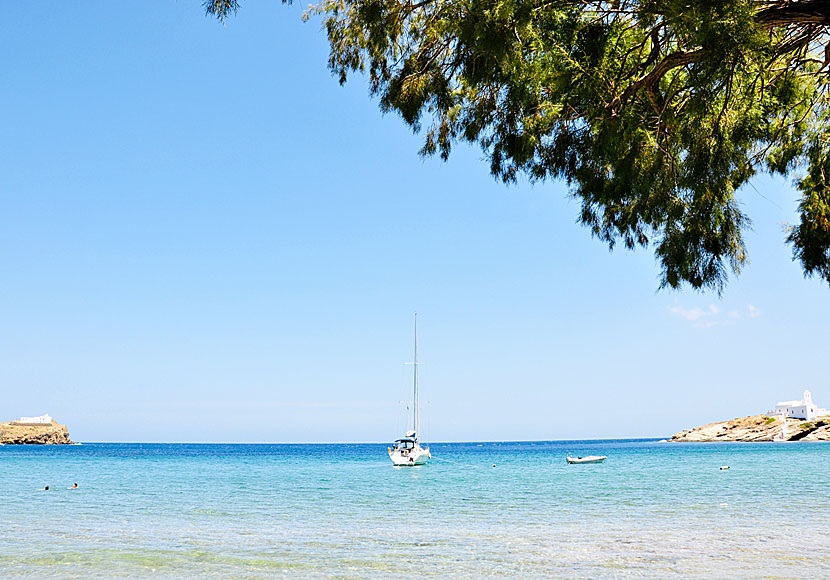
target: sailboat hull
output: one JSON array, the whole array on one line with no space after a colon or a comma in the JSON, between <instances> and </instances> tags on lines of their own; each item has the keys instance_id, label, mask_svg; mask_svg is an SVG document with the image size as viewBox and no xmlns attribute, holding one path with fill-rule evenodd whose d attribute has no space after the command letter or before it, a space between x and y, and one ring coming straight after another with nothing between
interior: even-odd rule
<instances>
[{"instance_id":1,"label":"sailboat hull","mask_svg":"<svg viewBox=\"0 0 830 580\"><path fill-rule=\"evenodd\" d=\"M418 466L426 464L431 457L431 454L429 448L423 449L411 450L407 453L404 453L400 450L390 450L389 455L394 466Z\"/></svg>"}]
</instances>

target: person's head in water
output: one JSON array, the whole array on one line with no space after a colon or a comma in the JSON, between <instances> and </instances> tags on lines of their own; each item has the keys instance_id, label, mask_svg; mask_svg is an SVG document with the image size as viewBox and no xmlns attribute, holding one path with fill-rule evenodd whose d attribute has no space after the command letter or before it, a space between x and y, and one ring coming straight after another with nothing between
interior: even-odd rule
<instances>
[{"instance_id":1,"label":"person's head in water","mask_svg":"<svg viewBox=\"0 0 830 580\"><path fill-rule=\"evenodd\" d=\"M44 490L48 491L50 489L48 485L46 485L44 489Z\"/></svg>"},{"instance_id":2,"label":"person's head in water","mask_svg":"<svg viewBox=\"0 0 830 580\"><path fill-rule=\"evenodd\" d=\"M75 489L79 488L78 487L78 484L77 483L73 483L73 484L72 488Z\"/></svg>"}]
</instances>

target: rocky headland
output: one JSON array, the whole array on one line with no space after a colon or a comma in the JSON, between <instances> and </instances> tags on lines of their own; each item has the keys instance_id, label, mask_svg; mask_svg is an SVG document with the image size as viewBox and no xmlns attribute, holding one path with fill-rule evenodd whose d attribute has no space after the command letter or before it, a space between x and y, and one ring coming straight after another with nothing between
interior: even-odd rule
<instances>
[{"instance_id":1,"label":"rocky headland","mask_svg":"<svg viewBox=\"0 0 830 580\"><path fill-rule=\"evenodd\" d=\"M672 436L670 442L744 441L748 442L779 441L830 441L830 418L823 418L812 421L800 419L773 417L765 415L755 415L701 426L693 429L682 431Z\"/></svg>"},{"instance_id":2,"label":"rocky headland","mask_svg":"<svg viewBox=\"0 0 830 580\"><path fill-rule=\"evenodd\" d=\"M69 444L73 443L70 439L67 427L58 423L53 420L51 424L37 425L24 425L14 421L10 422L0 423L0 444Z\"/></svg>"}]
</instances>

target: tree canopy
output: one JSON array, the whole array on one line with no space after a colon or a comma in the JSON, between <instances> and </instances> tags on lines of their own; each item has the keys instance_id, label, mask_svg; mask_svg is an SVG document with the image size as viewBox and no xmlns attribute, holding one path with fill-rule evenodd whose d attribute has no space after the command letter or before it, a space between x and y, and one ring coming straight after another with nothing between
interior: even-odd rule
<instances>
[{"instance_id":1,"label":"tree canopy","mask_svg":"<svg viewBox=\"0 0 830 580\"><path fill-rule=\"evenodd\" d=\"M448 158L456 141L478 143L490 161L491 174L509 183L522 174L533 180L564 179L581 205L579 220L612 248L620 242L626 247L652 246L662 270L661 287L723 288L730 272L739 273L747 258L742 233L751 221L742 211L735 193L759 171L793 176L800 195L800 222L789 227L785 237L807 276L818 275L830 284L830 136L828 82L830 71L830 0L622 0L602 2L587 0L323 0L306 13L322 15L330 46L329 66L343 84L352 73L365 73L383 111L396 111L415 131L425 131L423 154ZM206 11L222 20L238 10L237 0L207 0Z\"/></svg>"}]
</instances>

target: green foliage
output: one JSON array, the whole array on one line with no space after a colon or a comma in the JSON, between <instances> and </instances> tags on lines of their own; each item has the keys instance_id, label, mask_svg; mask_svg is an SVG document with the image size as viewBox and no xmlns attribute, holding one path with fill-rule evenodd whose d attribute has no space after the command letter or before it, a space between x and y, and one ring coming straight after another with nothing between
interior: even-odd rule
<instances>
[{"instance_id":1,"label":"green foliage","mask_svg":"<svg viewBox=\"0 0 830 580\"><path fill-rule=\"evenodd\" d=\"M797 169L806 172L799 180L801 223L789 229L787 238L806 275L818 275L830 282L830 134L827 129L827 76L830 4L811 0L615 0L324 0L308 12L322 16L330 44L329 66L343 84L353 72L366 74L383 112L396 112L416 131L425 131L423 154L448 158L456 141L476 142L487 155L493 175L509 183L522 175L532 180L563 179L581 205L578 220L611 248L651 246L662 269L662 286L722 289L731 271L737 274L747 259L742 233L751 221L742 212L736 193L760 170L786 175ZM221 19L236 9L236 0L208 3L208 11Z\"/></svg>"},{"instance_id":2,"label":"green foliage","mask_svg":"<svg viewBox=\"0 0 830 580\"><path fill-rule=\"evenodd\" d=\"M808 173L798 181L798 188L803 195L799 205L800 215L800 223L790 228L787 239L793 246L794 256L802 262L806 275L817 274L830 282L830 188L828 188L828 176L830 176L830 159L828 159L828 136L822 133L813 138L807 149Z\"/></svg>"},{"instance_id":3,"label":"green foliage","mask_svg":"<svg viewBox=\"0 0 830 580\"><path fill-rule=\"evenodd\" d=\"M775 422L776 420L776 419L772 417L768 417L764 423L764 425L768 425Z\"/></svg>"},{"instance_id":4,"label":"green foliage","mask_svg":"<svg viewBox=\"0 0 830 580\"><path fill-rule=\"evenodd\" d=\"M204 0L203 5L207 14L215 17L222 22L223 22L230 16L238 11L239 5L238 0Z\"/></svg>"}]
</instances>

